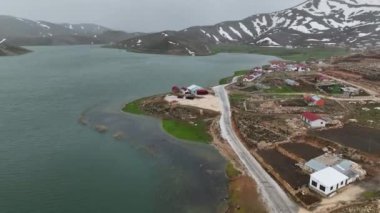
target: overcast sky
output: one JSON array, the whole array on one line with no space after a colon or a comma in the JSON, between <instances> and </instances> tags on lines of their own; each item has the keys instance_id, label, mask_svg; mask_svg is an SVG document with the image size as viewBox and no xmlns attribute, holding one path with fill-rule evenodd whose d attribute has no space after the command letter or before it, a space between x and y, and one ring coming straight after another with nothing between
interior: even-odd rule
<instances>
[{"instance_id":1,"label":"overcast sky","mask_svg":"<svg viewBox=\"0 0 380 213\"><path fill-rule=\"evenodd\" d=\"M168 29L173 30L180 30L195 25L200 25L215 24L222 21L241 19L257 13L276 11L297 5L306 0L0 0L0 15L10 15L37 20L42 20L61 23L65 22L74 23L94 23L115 29L125 30L130 32L134 31L148 32L159 31Z\"/></svg>"}]
</instances>

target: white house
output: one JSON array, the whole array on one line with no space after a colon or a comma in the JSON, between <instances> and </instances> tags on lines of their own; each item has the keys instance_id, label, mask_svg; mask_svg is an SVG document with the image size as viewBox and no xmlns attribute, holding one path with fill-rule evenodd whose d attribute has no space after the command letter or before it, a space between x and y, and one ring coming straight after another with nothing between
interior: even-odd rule
<instances>
[{"instance_id":1,"label":"white house","mask_svg":"<svg viewBox=\"0 0 380 213\"><path fill-rule=\"evenodd\" d=\"M331 195L339 189L343 187L347 184L348 177L331 167L327 167L319 171L315 172L310 175L309 187L313 190L325 196L327 196Z\"/></svg>"},{"instance_id":2,"label":"white house","mask_svg":"<svg viewBox=\"0 0 380 213\"><path fill-rule=\"evenodd\" d=\"M197 90L203 89L203 88L197 85L193 85L195 84L192 85L188 87L187 88L188 91L192 94L196 94Z\"/></svg>"},{"instance_id":3,"label":"white house","mask_svg":"<svg viewBox=\"0 0 380 213\"><path fill-rule=\"evenodd\" d=\"M301 119L312 128L318 128L325 127L327 122L318 115L310 112L305 112L301 114Z\"/></svg>"}]
</instances>

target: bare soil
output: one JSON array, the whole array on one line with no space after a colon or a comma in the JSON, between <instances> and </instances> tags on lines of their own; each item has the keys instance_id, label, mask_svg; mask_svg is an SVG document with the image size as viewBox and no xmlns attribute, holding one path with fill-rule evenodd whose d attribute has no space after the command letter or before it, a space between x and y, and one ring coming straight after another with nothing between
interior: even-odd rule
<instances>
[{"instance_id":1,"label":"bare soil","mask_svg":"<svg viewBox=\"0 0 380 213\"><path fill-rule=\"evenodd\" d=\"M342 145L354 148L367 153L374 154L380 157L380 133L379 129L375 129L371 128L357 126L352 124L347 124L343 128L333 129L322 131L316 131L311 134L333 141Z\"/></svg>"},{"instance_id":2,"label":"bare soil","mask_svg":"<svg viewBox=\"0 0 380 213\"><path fill-rule=\"evenodd\" d=\"M225 212L228 213L263 213L267 212L260 199L257 191L257 187L250 177L246 176L240 176L230 182L229 190L230 196L230 200L233 201L230 205L230 208Z\"/></svg>"},{"instance_id":3,"label":"bare soil","mask_svg":"<svg viewBox=\"0 0 380 213\"><path fill-rule=\"evenodd\" d=\"M323 150L317 148L304 143L288 143L284 144L281 144L280 146L289 152L294 154L299 157L307 161L311 159L319 156L323 154L324 153Z\"/></svg>"},{"instance_id":4,"label":"bare soil","mask_svg":"<svg viewBox=\"0 0 380 213\"><path fill-rule=\"evenodd\" d=\"M309 180L309 176L302 172L299 167L295 166L297 162L287 157L276 150L274 149L270 149L268 150L259 150L258 153L264 160L264 161L272 167L281 177L284 180L295 190L299 189L303 186L308 184Z\"/></svg>"},{"instance_id":5,"label":"bare soil","mask_svg":"<svg viewBox=\"0 0 380 213\"><path fill-rule=\"evenodd\" d=\"M321 199L319 196L309 193L303 194L302 192L298 192L296 195L297 198L301 200L301 202L308 206L310 206L314 204L318 203L322 200Z\"/></svg>"}]
</instances>

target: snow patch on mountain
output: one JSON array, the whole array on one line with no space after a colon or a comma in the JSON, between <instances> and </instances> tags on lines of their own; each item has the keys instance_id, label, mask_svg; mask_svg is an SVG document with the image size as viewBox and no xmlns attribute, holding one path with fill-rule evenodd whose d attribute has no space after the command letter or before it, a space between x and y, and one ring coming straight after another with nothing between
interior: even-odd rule
<instances>
[{"instance_id":1,"label":"snow patch on mountain","mask_svg":"<svg viewBox=\"0 0 380 213\"><path fill-rule=\"evenodd\" d=\"M253 23L256 33L257 31L257 35L261 35L261 29L257 22L253 21L251 22Z\"/></svg>"},{"instance_id":2,"label":"snow patch on mountain","mask_svg":"<svg viewBox=\"0 0 380 213\"><path fill-rule=\"evenodd\" d=\"M48 29L50 29L50 26L47 25L40 22L36 22L42 27Z\"/></svg>"},{"instance_id":3,"label":"snow patch on mountain","mask_svg":"<svg viewBox=\"0 0 380 213\"><path fill-rule=\"evenodd\" d=\"M239 25L242 30L247 34L252 37L254 37L253 33L246 27L243 23L239 22Z\"/></svg>"},{"instance_id":4,"label":"snow patch on mountain","mask_svg":"<svg viewBox=\"0 0 380 213\"><path fill-rule=\"evenodd\" d=\"M324 30L328 30L329 28L323 25L318 23L318 22L313 21L309 23L313 29L322 30L322 31Z\"/></svg>"},{"instance_id":5,"label":"snow patch on mountain","mask_svg":"<svg viewBox=\"0 0 380 213\"><path fill-rule=\"evenodd\" d=\"M187 48L185 48L189 55L194 56L195 56L195 52L192 51L186 47Z\"/></svg>"},{"instance_id":6,"label":"snow patch on mountain","mask_svg":"<svg viewBox=\"0 0 380 213\"><path fill-rule=\"evenodd\" d=\"M225 31L224 31L222 27L221 28L220 26L218 31L220 35L227 39L231 41L235 41L235 39L234 39Z\"/></svg>"},{"instance_id":7,"label":"snow patch on mountain","mask_svg":"<svg viewBox=\"0 0 380 213\"><path fill-rule=\"evenodd\" d=\"M350 5L351 4L364 5L380 5L380 1L376 0L349 0Z\"/></svg>"},{"instance_id":8,"label":"snow patch on mountain","mask_svg":"<svg viewBox=\"0 0 380 213\"><path fill-rule=\"evenodd\" d=\"M243 38L240 32L235 29L234 28L230 26L229 29L235 34L241 38Z\"/></svg>"},{"instance_id":9,"label":"snow patch on mountain","mask_svg":"<svg viewBox=\"0 0 380 213\"><path fill-rule=\"evenodd\" d=\"M214 35L212 35L216 42L219 43L220 43L220 42L219 38Z\"/></svg>"},{"instance_id":10,"label":"snow patch on mountain","mask_svg":"<svg viewBox=\"0 0 380 213\"><path fill-rule=\"evenodd\" d=\"M302 25L293 25L295 26L290 26L289 28L297 31L300 32L307 34L311 34L311 31L309 29Z\"/></svg>"},{"instance_id":11,"label":"snow patch on mountain","mask_svg":"<svg viewBox=\"0 0 380 213\"><path fill-rule=\"evenodd\" d=\"M276 42L271 39L272 38L267 37L258 41L257 42L258 44L267 43L271 46L281 46Z\"/></svg>"},{"instance_id":12,"label":"snow patch on mountain","mask_svg":"<svg viewBox=\"0 0 380 213\"><path fill-rule=\"evenodd\" d=\"M373 33L359 33L358 36L361 37L365 37Z\"/></svg>"}]
</instances>

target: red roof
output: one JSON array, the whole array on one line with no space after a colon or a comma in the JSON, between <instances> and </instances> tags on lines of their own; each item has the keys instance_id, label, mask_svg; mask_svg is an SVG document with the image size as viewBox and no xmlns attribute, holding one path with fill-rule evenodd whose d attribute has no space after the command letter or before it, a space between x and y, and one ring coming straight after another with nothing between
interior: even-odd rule
<instances>
[{"instance_id":1,"label":"red roof","mask_svg":"<svg viewBox=\"0 0 380 213\"><path fill-rule=\"evenodd\" d=\"M301 114L303 115L302 116L308 120L310 121L314 121L322 118L318 115L311 112L305 112Z\"/></svg>"}]
</instances>

